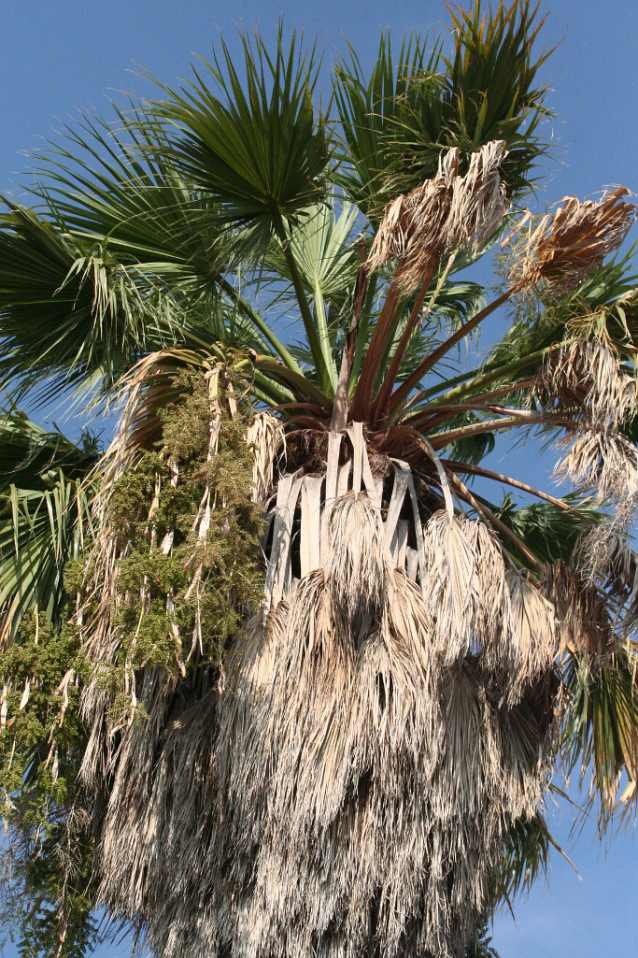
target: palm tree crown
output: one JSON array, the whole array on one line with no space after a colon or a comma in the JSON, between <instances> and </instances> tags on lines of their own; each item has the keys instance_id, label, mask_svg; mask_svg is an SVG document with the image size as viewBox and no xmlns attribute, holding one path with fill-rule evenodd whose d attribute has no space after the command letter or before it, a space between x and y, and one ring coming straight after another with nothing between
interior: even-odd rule
<instances>
[{"instance_id":1,"label":"palm tree crown","mask_svg":"<svg viewBox=\"0 0 638 958\"><path fill-rule=\"evenodd\" d=\"M638 566L628 538L638 502L636 338L638 298L627 260L614 258L635 218L627 189L607 190L597 202L566 199L542 218L525 210L548 116L533 46L542 23L528 0L491 10L453 11L453 53L414 34L394 59L387 34L368 78L352 50L334 66L331 114L316 107L320 58L280 27L274 49L243 34L243 75L225 47L182 87L118 110L117 128L88 117L41 156L27 207L7 199L0 220L0 375L17 403L72 399L97 415L118 408L115 438L102 456L88 432L79 446L39 428L12 404L1 419L2 782L18 880L37 905L22 911L22 932L62 955L82 955L97 933L90 912L98 905L140 929L157 955L248 958L324 956L491 954L484 917L534 879L549 855L544 805L555 765L593 771L588 797L605 827L617 808L633 813L638 769L638 713L634 691ZM561 499L485 464L497 438L541 433L556 452L556 471L575 488ZM507 305L507 330L478 365L472 348L483 321ZM458 274L495 249L502 282L494 293Z\"/></svg>"}]
</instances>

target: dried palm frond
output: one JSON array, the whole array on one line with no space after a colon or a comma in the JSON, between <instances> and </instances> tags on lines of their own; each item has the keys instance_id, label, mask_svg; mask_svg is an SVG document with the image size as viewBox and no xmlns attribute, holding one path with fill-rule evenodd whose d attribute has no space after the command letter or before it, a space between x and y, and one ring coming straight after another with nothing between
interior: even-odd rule
<instances>
[{"instance_id":1,"label":"dried palm frond","mask_svg":"<svg viewBox=\"0 0 638 958\"><path fill-rule=\"evenodd\" d=\"M473 633L472 629L479 597L475 591L475 574L476 556L458 520L450 517L445 510L434 514L428 523L425 532L426 576L426 590L430 609L436 616L436 631L438 640L446 649L445 660L451 662L471 648Z\"/></svg>"},{"instance_id":2,"label":"dried palm frond","mask_svg":"<svg viewBox=\"0 0 638 958\"><path fill-rule=\"evenodd\" d=\"M626 536L621 533L613 522L603 522L593 527L579 538L572 559L573 565L579 570L585 581L592 585L596 584L606 587L610 580L623 583L622 588L633 592L636 586L638 571L638 558Z\"/></svg>"},{"instance_id":3,"label":"dried palm frond","mask_svg":"<svg viewBox=\"0 0 638 958\"><path fill-rule=\"evenodd\" d=\"M499 167L508 154L503 141L491 141L471 156L469 171L464 177L458 176L459 152L456 146L440 156L438 174L407 195L401 195L388 205L373 244L367 264L369 271L382 270L393 258L399 258L397 276L403 289L408 292L416 290L422 283L425 276L432 275L445 252L471 246L477 251L499 226L508 208L504 185L500 181Z\"/></svg>"},{"instance_id":4,"label":"dried palm frond","mask_svg":"<svg viewBox=\"0 0 638 958\"><path fill-rule=\"evenodd\" d=\"M595 586L588 584L578 572L559 562L550 567L547 572L545 591L555 610L559 635L559 652L568 651L572 654L585 655L599 658L604 655L608 655L613 650L615 639L610 621L607 605Z\"/></svg>"},{"instance_id":5,"label":"dried palm frond","mask_svg":"<svg viewBox=\"0 0 638 958\"><path fill-rule=\"evenodd\" d=\"M375 507L366 493L355 494L351 492L335 500L328 517L325 568L334 592L335 600L346 610L349 617L354 617L358 611L371 612L379 607L384 589L384 560L385 538L380 509Z\"/></svg>"},{"instance_id":6,"label":"dried palm frond","mask_svg":"<svg viewBox=\"0 0 638 958\"><path fill-rule=\"evenodd\" d=\"M486 661L498 673L509 703L513 705L519 702L526 689L552 668L556 652L556 629L554 608L531 580L510 566L505 575L507 596L505 613L500 639L495 648L488 648Z\"/></svg>"},{"instance_id":7,"label":"dried palm frond","mask_svg":"<svg viewBox=\"0 0 638 958\"><path fill-rule=\"evenodd\" d=\"M247 442L254 448L254 464L253 471L254 501L264 505L273 486L275 464L278 456L285 453L285 438L281 421L269 413L260 412L255 414L254 420L247 433Z\"/></svg>"},{"instance_id":8,"label":"dried palm frond","mask_svg":"<svg viewBox=\"0 0 638 958\"><path fill-rule=\"evenodd\" d=\"M600 590L601 598L609 608L614 610L613 629L619 636L628 635L635 627L638 614L638 558L626 536L620 532L615 522L603 522L580 537L573 554L572 565L578 571L580 579L588 588Z\"/></svg>"},{"instance_id":9,"label":"dried palm frond","mask_svg":"<svg viewBox=\"0 0 638 958\"><path fill-rule=\"evenodd\" d=\"M468 248L477 253L499 227L509 207L505 186L500 177L499 169L508 155L504 140L495 140L483 145L480 150L472 154L468 171L464 177L455 177L453 184L453 195L448 220L445 227L446 249Z\"/></svg>"},{"instance_id":10,"label":"dried palm frond","mask_svg":"<svg viewBox=\"0 0 638 958\"><path fill-rule=\"evenodd\" d=\"M555 475L561 479L568 478L587 487L597 487L597 501L617 500L620 513L627 518L631 515L638 492L638 453L635 446L620 434L607 429L602 430L593 428L580 430L574 437L569 439L567 451L557 463L555 469Z\"/></svg>"},{"instance_id":11,"label":"dried palm frond","mask_svg":"<svg viewBox=\"0 0 638 958\"><path fill-rule=\"evenodd\" d=\"M433 513L424 530L412 472L406 461L388 460L374 474L361 422L344 434L329 433L324 471L278 475L276 499L266 513L266 571L262 609L247 617L245 635L237 635L224 661L225 691L208 671L191 687L161 683L157 668L138 676L138 697L149 719L122 729L98 790L107 795L101 822L100 860L103 899L114 913L143 916L150 943L166 958L231 955L235 958L301 958L311 952L330 958L356 958L372 947L396 958L407 950L451 957L485 907L491 879L498 869L503 839L517 815L533 815L545 789L551 745L545 713L551 714L554 689L545 679L551 666L535 586L507 584L502 548L483 524L455 514L446 477L438 472L448 509ZM502 696L504 662L512 662L517 696ZM104 748L109 729L96 723L90 761Z\"/></svg>"},{"instance_id":12,"label":"dried palm frond","mask_svg":"<svg viewBox=\"0 0 638 958\"><path fill-rule=\"evenodd\" d=\"M534 393L548 395L551 407L569 408L576 404L586 410L589 419L600 429L610 425L615 427L636 413L638 405L638 380L623 371L616 356L604 345L596 341L578 341L564 346L559 352L552 354L539 374L534 387Z\"/></svg>"},{"instance_id":13,"label":"dried palm frond","mask_svg":"<svg viewBox=\"0 0 638 958\"><path fill-rule=\"evenodd\" d=\"M438 646L442 653L444 662L449 663L471 650L476 652L485 646L500 646L507 619L507 599L505 566L501 547L484 523L464 517L450 516L449 511L439 511L432 516L425 529L425 590L431 615L434 620Z\"/></svg>"},{"instance_id":14,"label":"dried palm frond","mask_svg":"<svg viewBox=\"0 0 638 958\"><path fill-rule=\"evenodd\" d=\"M510 273L510 284L515 291L532 288L542 279L552 294L559 295L573 290L591 270L601 266L605 257L621 245L634 219L635 206L624 199L630 192L623 186L604 192L601 200L580 202L576 197L565 197L556 213L542 217L537 227L530 235L519 261L515 263Z\"/></svg>"}]
</instances>

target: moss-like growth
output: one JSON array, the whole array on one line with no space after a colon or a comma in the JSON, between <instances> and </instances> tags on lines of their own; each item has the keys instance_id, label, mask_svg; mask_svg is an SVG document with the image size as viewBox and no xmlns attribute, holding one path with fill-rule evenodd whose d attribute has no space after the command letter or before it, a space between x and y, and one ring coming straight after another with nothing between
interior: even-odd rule
<instances>
[{"instance_id":1,"label":"moss-like growth","mask_svg":"<svg viewBox=\"0 0 638 958\"><path fill-rule=\"evenodd\" d=\"M254 411L242 395L242 384L220 375L218 398L212 398L208 381L200 373L185 372L174 379L175 401L162 410L162 437L155 450L145 453L132 470L124 472L117 482L110 502L109 521L120 556L112 620L118 639L118 654L111 670L102 669L101 680L112 693L115 724L132 718L132 695L136 672L157 666L166 673L166 681L176 683L190 668L218 668L227 643L243 629L246 612L260 603L263 567L259 544L262 512L252 500L253 453L244 439Z\"/></svg>"},{"instance_id":2,"label":"moss-like growth","mask_svg":"<svg viewBox=\"0 0 638 958\"><path fill-rule=\"evenodd\" d=\"M118 556L117 586L109 614L119 647L110 666L90 660L84 650L85 629L97 611L101 591L87 588L95 573L95 555L89 544L86 558L66 564L63 599L55 624L36 611L24 618L14 643L0 654L0 677L3 687L0 726L0 802L10 841L1 857L0 918L4 918L4 935L18 939L21 956L79 958L93 950L99 941L98 927L92 915L99 881L94 859L95 836L90 825L92 796L85 794L79 775L88 737L79 712L83 685L96 677L110 697L112 734L131 720L146 721L145 711L132 694L145 669L159 669L164 675L166 688L190 687L197 670L219 673L224 648L243 630L246 612L259 604L264 570L260 549L261 511L252 500L253 453L245 438L253 413L242 384L220 369L216 397L202 371L188 371L174 378L174 400L161 411L162 435L155 447L142 453L134 468L124 471L113 489L106 518L113 535ZM211 429L216 416L215 441L211 446ZM200 526L208 505L207 530Z\"/></svg>"},{"instance_id":3,"label":"moss-like growth","mask_svg":"<svg viewBox=\"0 0 638 958\"><path fill-rule=\"evenodd\" d=\"M59 955L63 958L78 958L97 942L97 925L91 916L96 887L92 866L93 850L78 774L87 738L79 716L79 697L86 666L76 631L65 625L57 629L36 611L23 619L14 643L0 655L3 686L0 728L0 788L3 816L9 840L3 855L2 913L4 934L19 936L22 956Z\"/></svg>"}]
</instances>

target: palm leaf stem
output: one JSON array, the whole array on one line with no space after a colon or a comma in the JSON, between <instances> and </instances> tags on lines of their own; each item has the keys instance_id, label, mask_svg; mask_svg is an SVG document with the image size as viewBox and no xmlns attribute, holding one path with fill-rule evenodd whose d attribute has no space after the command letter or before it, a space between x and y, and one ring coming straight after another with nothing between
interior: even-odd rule
<instances>
[{"instance_id":1,"label":"palm leaf stem","mask_svg":"<svg viewBox=\"0 0 638 958\"><path fill-rule=\"evenodd\" d=\"M464 402L445 404L438 404L432 407L427 406L415 414L403 420L405 424L429 433L439 428L454 415L461 412L474 411L496 411L495 404L486 401L527 387L531 384L531 380L522 380L517 383L497 389L490 393L477 397L477 401L469 400Z\"/></svg>"},{"instance_id":2,"label":"palm leaf stem","mask_svg":"<svg viewBox=\"0 0 638 958\"><path fill-rule=\"evenodd\" d=\"M410 316L391 361L390 366L385 376L373 407L372 414L373 421L378 422L384 415L400 366L402 360L420 314L423 303L434 274L434 266L425 277Z\"/></svg>"},{"instance_id":3,"label":"palm leaf stem","mask_svg":"<svg viewBox=\"0 0 638 958\"><path fill-rule=\"evenodd\" d=\"M455 403L439 402L435 401L418 407L416 411L400 420L408 423L425 422L429 419L439 422L444 422L447 417L446 411L454 408L458 410L465 410L477 408L473 405L473 397ZM483 402L494 399L500 396L509 395L529 388L533 382L533 378L528 377L498 387L486 393L481 393L476 400ZM392 425L396 423L398 417L394 416L388 425Z\"/></svg>"},{"instance_id":4,"label":"palm leaf stem","mask_svg":"<svg viewBox=\"0 0 638 958\"><path fill-rule=\"evenodd\" d=\"M294 399L293 393L286 387L275 381L270 377L265 375L258 369L253 369L254 383L253 391L260 400L268 403L268 405L276 405L289 402Z\"/></svg>"},{"instance_id":5,"label":"palm leaf stem","mask_svg":"<svg viewBox=\"0 0 638 958\"><path fill-rule=\"evenodd\" d=\"M513 295L512 291L508 290L481 310L471 319L462 326L438 347L426 356L404 383L398 388L390 399L389 408L390 413L406 400L412 388L414 388L423 376L452 348Z\"/></svg>"},{"instance_id":6,"label":"palm leaf stem","mask_svg":"<svg viewBox=\"0 0 638 958\"><path fill-rule=\"evenodd\" d=\"M518 536L489 509L485 504L478 501L464 484L452 470L446 470L448 477L459 493L476 511L486 519L503 535L510 539L528 560L538 569L542 569L543 565L540 561Z\"/></svg>"},{"instance_id":7,"label":"palm leaf stem","mask_svg":"<svg viewBox=\"0 0 638 958\"><path fill-rule=\"evenodd\" d=\"M244 299L236 288L225 278L220 278L220 285L234 303L257 328L286 365L298 374L303 376L303 371L295 359L275 335L256 310Z\"/></svg>"},{"instance_id":8,"label":"palm leaf stem","mask_svg":"<svg viewBox=\"0 0 638 958\"><path fill-rule=\"evenodd\" d=\"M414 407L416 403L435 395L448 387L453 387L427 405L432 406L466 395L533 363L537 365L549 355L572 342L570 338L548 346L506 364L487 365L482 373L476 375L476 369L441 382L436 385L425 390L419 390L404 411Z\"/></svg>"},{"instance_id":9,"label":"palm leaf stem","mask_svg":"<svg viewBox=\"0 0 638 958\"><path fill-rule=\"evenodd\" d=\"M331 391L331 380L319 337L308 302L300 273L287 236L282 225L281 236L282 249L292 281L309 345L321 387L327 394Z\"/></svg>"},{"instance_id":10,"label":"palm leaf stem","mask_svg":"<svg viewBox=\"0 0 638 958\"><path fill-rule=\"evenodd\" d=\"M354 392L351 412L352 420L368 421L369 417L369 406L375 381L385 352L391 340L394 327L394 320L400 299L401 291L400 282L397 277L400 272L401 262L392 280L361 369L361 373Z\"/></svg>"},{"instance_id":11,"label":"palm leaf stem","mask_svg":"<svg viewBox=\"0 0 638 958\"><path fill-rule=\"evenodd\" d=\"M305 377L282 365L266 356L258 356L255 361L255 366L260 370L268 374L270 378L281 381L283 385L289 387L294 393L303 395L324 409L331 411L332 407L332 400L320 389Z\"/></svg>"},{"instance_id":12,"label":"palm leaf stem","mask_svg":"<svg viewBox=\"0 0 638 958\"><path fill-rule=\"evenodd\" d=\"M369 279L368 287L365 300L358 332L353 363L350 375L349 396L352 396L358 380L364 353L364 349L367 341L371 312L377 285L377 274L373 274Z\"/></svg>"},{"instance_id":13,"label":"palm leaf stem","mask_svg":"<svg viewBox=\"0 0 638 958\"><path fill-rule=\"evenodd\" d=\"M336 392L338 377L337 369L332 352L326 314L324 298L318 281L315 285L314 296L315 314L320 345L331 389L331 395L334 396Z\"/></svg>"},{"instance_id":14,"label":"palm leaf stem","mask_svg":"<svg viewBox=\"0 0 638 958\"><path fill-rule=\"evenodd\" d=\"M523 482L480 466L441 459L441 463L444 467L456 473L475 475L501 482L531 494L590 523L593 521L588 516L584 515L567 503Z\"/></svg>"},{"instance_id":15,"label":"palm leaf stem","mask_svg":"<svg viewBox=\"0 0 638 958\"><path fill-rule=\"evenodd\" d=\"M572 421L558 418L545 414L530 414L526 418L517 414L498 420L489 420L453 429L431 436L429 440L435 450L440 449L454 442L476 435L503 430L522 425L548 425L560 428L577 429L578 425Z\"/></svg>"}]
</instances>

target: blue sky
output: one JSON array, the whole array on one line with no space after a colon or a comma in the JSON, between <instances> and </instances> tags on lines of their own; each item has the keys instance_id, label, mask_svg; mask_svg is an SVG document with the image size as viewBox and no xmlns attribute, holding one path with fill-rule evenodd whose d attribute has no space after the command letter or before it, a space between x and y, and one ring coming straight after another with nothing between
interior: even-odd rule
<instances>
[{"instance_id":1,"label":"blue sky","mask_svg":"<svg viewBox=\"0 0 638 958\"><path fill-rule=\"evenodd\" d=\"M344 36L354 45L364 67L374 59L380 27L390 26L396 40L413 28L437 33L450 18L440 0L397 0L392 4L375 0L295 0L235 0L235 4L186 0L91 0L3 0L0 11L0 192L13 189L18 174L29 166L23 151L33 150L81 109L108 111L108 99L116 90L149 94L152 87L133 72L139 64L170 85L187 76L192 53L210 56L211 42L221 30L233 53L238 52L237 23L258 24L266 37L271 36L282 12L287 26L302 27L325 48L324 71L325 78L337 48L345 50ZM638 4L633 0L557 0L542 5L550 14L539 45L562 43L542 72L550 87L549 102L558 115L552 126L557 155L545 165L546 187L539 200L551 204L568 193L589 198L606 185L620 183L638 191L638 57ZM630 835L620 834L606 853L595 840L594 824L587 824L576 842L570 840L571 812L565 804L552 821L552 831L578 867L579 875L556 853L553 859L549 891L541 882L527 901L516 905L516 922L507 914L496 918L493 941L502 958L635 958L638 938L638 847ZM511 469L528 481L540 481L549 474L547 460L535 455L531 465L527 456ZM96 955L107 958L130 953L126 943L99 949Z\"/></svg>"}]
</instances>

